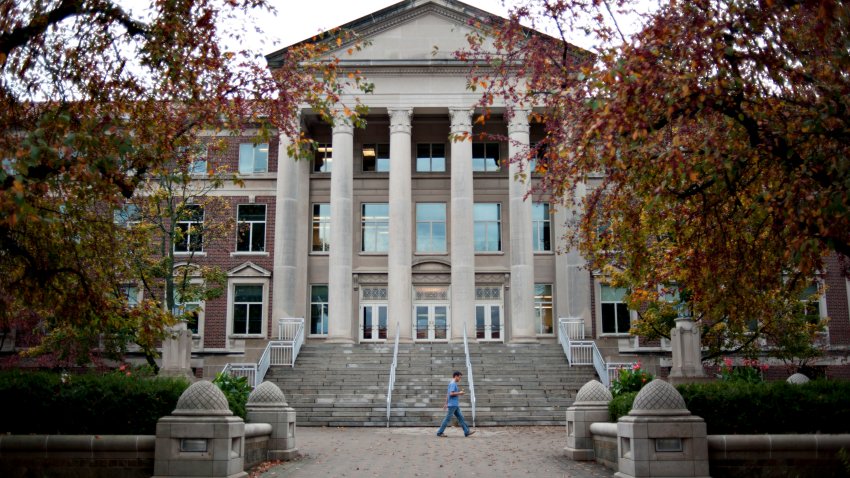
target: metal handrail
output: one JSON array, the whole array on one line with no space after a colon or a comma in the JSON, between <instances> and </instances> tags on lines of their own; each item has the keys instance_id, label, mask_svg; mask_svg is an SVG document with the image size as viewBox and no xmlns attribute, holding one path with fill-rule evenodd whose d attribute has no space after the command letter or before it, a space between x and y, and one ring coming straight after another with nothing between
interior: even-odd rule
<instances>
[{"instance_id":1,"label":"metal handrail","mask_svg":"<svg viewBox=\"0 0 850 478\"><path fill-rule=\"evenodd\" d=\"M279 320L279 336L280 340L268 342L257 363L227 363L221 372L234 376L245 376L253 387L257 387L264 379L271 365L287 365L294 367L297 356L304 341L304 318L285 318Z\"/></svg>"},{"instance_id":2,"label":"metal handrail","mask_svg":"<svg viewBox=\"0 0 850 478\"><path fill-rule=\"evenodd\" d=\"M595 342L591 340L574 340L573 335L577 335L584 339L583 322L578 322L582 319L566 318L559 318L559 341L562 345L569 365L593 365L601 383L608 388L611 384L611 372L623 368L632 367L635 363L625 362L606 362Z\"/></svg>"},{"instance_id":3,"label":"metal handrail","mask_svg":"<svg viewBox=\"0 0 850 478\"><path fill-rule=\"evenodd\" d=\"M472 417L473 427L475 427L476 415L476 400L472 368L468 346L466 327L466 322L464 319L463 335L463 339L466 362L468 380L470 392L470 398Z\"/></svg>"},{"instance_id":4,"label":"metal handrail","mask_svg":"<svg viewBox=\"0 0 850 478\"><path fill-rule=\"evenodd\" d=\"M399 328L399 322L397 321L394 347L393 354L393 360L390 368L390 372L388 388L386 400L387 426L388 428L390 424L391 405L392 391L393 391L396 373L400 329Z\"/></svg>"}]
</instances>

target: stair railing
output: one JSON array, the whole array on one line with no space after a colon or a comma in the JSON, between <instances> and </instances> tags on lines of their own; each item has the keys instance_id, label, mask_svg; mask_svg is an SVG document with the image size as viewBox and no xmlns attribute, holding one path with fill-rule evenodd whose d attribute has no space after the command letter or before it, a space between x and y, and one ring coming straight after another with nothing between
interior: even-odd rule
<instances>
[{"instance_id":1,"label":"stair railing","mask_svg":"<svg viewBox=\"0 0 850 478\"><path fill-rule=\"evenodd\" d=\"M473 374L469 351L467 335L466 320L464 320L463 335L463 340L467 371L467 379L470 391L470 398L473 428L475 427L476 415L476 399L474 385Z\"/></svg>"},{"instance_id":2,"label":"stair railing","mask_svg":"<svg viewBox=\"0 0 850 478\"><path fill-rule=\"evenodd\" d=\"M390 426L391 402L396 374L399 339L400 325L398 321L396 324L396 330L393 354L393 360L390 369L388 389L386 396L387 427Z\"/></svg>"},{"instance_id":3,"label":"stair railing","mask_svg":"<svg viewBox=\"0 0 850 478\"><path fill-rule=\"evenodd\" d=\"M611 375L620 369L634 366L632 362L606 362L594 340L584 340L584 326L582 318L559 318L559 341L562 345L569 365L593 365L601 383L608 388L611 384Z\"/></svg>"},{"instance_id":4,"label":"stair railing","mask_svg":"<svg viewBox=\"0 0 850 478\"><path fill-rule=\"evenodd\" d=\"M257 387L264 379L271 365L287 365L294 367L296 359L304 340L304 318L288 318L279 320L279 336L280 340L268 342L257 363L227 363L221 372L235 377L244 376L253 387Z\"/></svg>"}]
</instances>

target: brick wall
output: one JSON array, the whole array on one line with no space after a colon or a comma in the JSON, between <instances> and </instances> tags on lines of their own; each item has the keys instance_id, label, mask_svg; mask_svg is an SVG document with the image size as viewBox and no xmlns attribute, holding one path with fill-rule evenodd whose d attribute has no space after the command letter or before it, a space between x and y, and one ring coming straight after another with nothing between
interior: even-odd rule
<instances>
[{"instance_id":1,"label":"brick wall","mask_svg":"<svg viewBox=\"0 0 850 478\"><path fill-rule=\"evenodd\" d=\"M850 309L848 309L847 283L838 256L830 253L826 261L826 273L823 279L826 286L826 314L829 318L829 337L831 345L850 345Z\"/></svg>"}]
</instances>

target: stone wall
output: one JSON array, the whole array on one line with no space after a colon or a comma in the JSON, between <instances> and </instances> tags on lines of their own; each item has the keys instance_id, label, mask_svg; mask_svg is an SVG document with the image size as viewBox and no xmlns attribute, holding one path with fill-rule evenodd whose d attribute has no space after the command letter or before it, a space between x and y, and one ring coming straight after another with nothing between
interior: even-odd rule
<instances>
[{"instance_id":1,"label":"stone wall","mask_svg":"<svg viewBox=\"0 0 850 478\"><path fill-rule=\"evenodd\" d=\"M593 435L593 442L595 458L596 462L601 464L614 471L618 471L618 446L617 427L616 423L595 423L591 425L590 430Z\"/></svg>"},{"instance_id":2,"label":"stone wall","mask_svg":"<svg viewBox=\"0 0 850 478\"><path fill-rule=\"evenodd\" d=\"M710 475L714 478L776 478L792 476L802 478L820 478L845 477L850 475L850 470L845 467L838 458L838 451L842 449L850 450L850 435L826 435L803 434L799 435L708 435Z\"/></svg>"},{"instance_id":3,"label":"stone wall","mask_svg":"<svg viewBox=\"0 0 850 478\"><path fill-rule=\"evenodd\" d=\"M272 429L271 425L263 423L247 423L245 429L245 444L244 467L247 470L267 460L270 439L272 434Z\"/></svg>"},{"instance_id":4,"label":"stone wall","mask_svg":"<svg viewBox=\"0 0 850 478\"><path fill-rule=\"evenodd\" d=\"M0 435L0 476L7 478L33 478L47 476L58 478L146 478L151 476L154 466L154 436L142 435L137 436L131 435Z\"/></svg>"}]
</instances>

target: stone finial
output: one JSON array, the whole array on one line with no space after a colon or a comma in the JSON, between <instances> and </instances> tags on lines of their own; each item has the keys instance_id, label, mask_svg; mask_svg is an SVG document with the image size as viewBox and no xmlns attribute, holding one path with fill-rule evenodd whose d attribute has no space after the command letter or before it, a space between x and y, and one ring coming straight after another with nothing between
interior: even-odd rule
<instances>
[{"instance_id":1,"label":"stone finial","mask_svg":"<svg viewBox=\"0 0 850 478\"><path fill-rule=\"evenodd\" d=\"M179 416L228 416L232 415L225 395L216 385L209 381L202 380L193 384L182 393L178 400L177 405L172 415Z\"/></svg>"},{"instance_id":2,"label":"stone finial","mask_svg":"<svg viewBox=\"0 0 850 478\"><path fill-rule=\"evenodd\" d=\"M689 415L684 399L674 387L669 383L663 380L653 380L641 389L641 390L635 398L632 409L629 415L651 415L655 416L664 415Z\"/></svg>"},{"instance_id":3,"label":"stone finial","mask_svg":"<svg viewBox=\"0 0 850 478\"><path fill-rule=\"evenodd\" d=\"M611 401L613 397L610 391L600 382L596 380L591 380L581 387L576 396L574 404L576 405L590 402L594 403L601 402L607 403Z\"/></svg>"},{"instance_id":4,"label":"stone finial","mask_svg":"<svg viewBox=\"0 0 850 478\"><path fill-rule=\"evenodd\" d=\"M276 384L268 381L264 381L252 391L248 398L247 406L256 407L288 407L284 393L281 390Z\"/></svg>"},{"instance_id":5,"label":"stone finial","mask_svg":"<svg viewBox=\"0 0 850 478\"><path fill-rule=\"evenodd\" d=\"M805 375L800 373L796 373L787 378L786 382L792 384L798 385L805 384L811 380Z\"/></svg>"}]
</instances>

